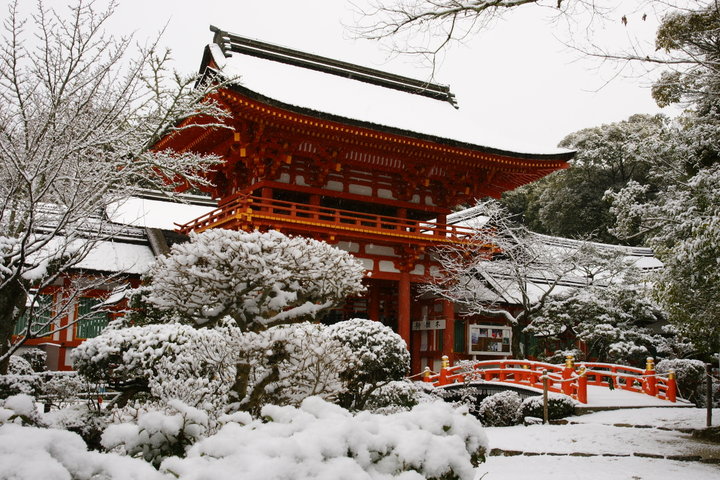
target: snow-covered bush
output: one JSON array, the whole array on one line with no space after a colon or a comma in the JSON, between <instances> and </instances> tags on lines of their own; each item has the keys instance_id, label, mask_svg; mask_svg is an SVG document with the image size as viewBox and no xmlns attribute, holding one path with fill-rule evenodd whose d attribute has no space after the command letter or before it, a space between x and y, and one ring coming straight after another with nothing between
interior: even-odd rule
<instances>
[{"instance_id":1,"label":"snow-covered bush","mask_svg":"<svg viewBox=\"0 0 720 480\"><path fill-rule=\"evenodd\" d=\"M314 319L318 313L334 307L348 296L365 291L362 282L364 267L349 254L320 241L299 237L289 237L273 230L263 233L214 229L198 234L190 234L190 243L175 244L167 256L159 257L146 276L147 284L136 295L149 310L173 313L186 322L210 327L218 324L229 315L241 330L258 332L274 326Z\"/></svg>"},{"instance_id":2,"label":"snow-covered bush","mask_svg":"<svg viewBox=\"0 0 720 480\"><path fill-rule=\"evenodd\" d=\"M678 392L678 396L693 402L698 405L705 402L705 365L701 360L685 359L673 359L669 360L661 360L656 366L657 373L665 374L675 370Z\"/></svg>"},{"instance_id":3,"label":"snow-covered bush","mask_svg":"<svg viewBox=\"0 0 720 480\"><path fill-rule=\"evenodd\" d=\"M299 405L301 401L310 396L317 396L334 402L347 388L339 375L352 360L350 349L331 336L324 325L305 323L274 327L259 333L234 331L233 346L237 351L238 370L246 370L248 377L248 392L242 400L240 404L252 404L251 411L256 412L266 403L278 405Z\"/></svg>"},{"instance_id":4,"label":"snow-covered bush","mask_svg":"<svg viewBox=\"0 0 720 480\"><path fill-rule=\"evenodd\" d=\"M24 358L17 355L12 355L9 360L8 370L8 374L21 375L32 375L34 371L30 362Z\"/></svg>"},{"instance_id":5,"label":"snow-covered bush","mask_svg":"<svg viewBox=\"0 0 720 480\"><path fill-rule=\"evenodd\" d=\"M170 400L165 410L143 411L139 416L136 422L110 425L102 435L101 444L108 450L114 450L130 456L142 458L157 467L166 458L170 456L184 457L188 447L206 436L210 423L209 415L201 410L188 406L177 400Z\"/></svg>"},{"instance_id":6,"label":"snow-covered bush","mask_svg":"<svg viewBox=\"0 0 720 480\"><path fill-rule=\"evenodd\" d=\"M49 428L66 430L78 434L84 441L89 449L102 451L101 436L110 421L110 417L106 415L107 411L100 408L96 403L87 400L62 407L43 414L42 418Z\"/></svg>"},{"instance_id":7,"label":"snow-covered bush","mask_svg":"<svg viewBox=\"0 0 720 480\"><path fill-rule=\"evenodd\" d=\"M0 375L0 399L7 398L14 395L23 394L33 396L39 395L42 385L41 377L33 374L29 375L19 375L9 374L7 375Z\"/></svg>"},{"instance_id":8,"label":"snow-covered bush","mask_svg":"<svg viewBox=\"0 0 720 480\"><path fill-rule=\"evenodd\" d=\"M496 427L501 426L510 426L515 425L521 420L520 411L522 401L518 393L511 391L503 391L484 398L481 402L477 410L477 415L483 425Z\"/></svg>"},{"instance_id":9,"label":"snow-covered bush","mask_svg":"<svg viewBox=\"0 0 720 480\"><path fill-rule=\"evenodd\" d=\"M228 343L228 336L223 330L200 328L177 324L154 324L114 330L108 329L97 337L87 340L73 351L74 364L80 374L94 382L106 384L122 393L117 403L122 406L130 398L141 391L160 399L175 398L194 406L209 402L219 406L227 403L227 394L235 375L235 355Z\"/></svg>"},{"instance_id":10,"label":"snow-covered bush","mask_svg":"<svg viewBox=\"0 0 720 480\"><path fill-rule=\"evenodd\" d=\"M350 480L383 479L423 480L427 479L470 480L474 477L474 467L484 460L487 441L481 425L475 418L442 402L424 403L409 411L388 415L377 415L366 411L353 415L346 410L315 397L309 397L298 407L265 406L262 411L263 420L254 420L244 417L241 422L229 422L216 434L197 443L188 450L186 458L167 458L159 470L186 479L212 478L216 480L227 480L241 478L260 478L267 480L321 478Z\"/></svg>"},{"instance_id":11,"label":"snow-covered bush","mask_svg":"<svg viewBox=\"0 0 720 480\"><path fill-rule=\"evenodd\" d=\"M56 408L62 408L80 402L85 402L89 401L93 403L97 401L98 386L89 382L75 371L50 371L37 374L42 380L41 394L43 403Z\"/></svg>"},{"instance_id":12,"label":"snow-covered bush","mask_svg":"<svg viewBox=\"0 0 720 480\"><path fill-rule=\"evenodd\" d=\"M11 423L22 425L37 426L44 426L44 423L37 411L34 398L28 395L22 394L18 394L7 398L0 403L0 425Z\"/></svg>"},{"instance_id":13,"label":"snow-covered bush","mask_svg":"<svg viewBox=\"0 0 720 480\"><path fill-rule=\"evenodd\" d=\"M38 372L42 372L47 370L47 354L42 350L38 348L26 348L16 353L16 356L20 357L24 359L29 362L33 371Z\"/></svg>"},{"instance_id":14,"label":"snow-covered bush","mask_svg":"<svg viewBox=\"0 0 720 480\"><path fill-rule=\"evenodd\" d=\"M160 473L146 462L111 453L90 452L81 438L74 433L62 430L20 426L15 424L0 425L0 478L7 479L38 480L61 479L93 480L97 479L128 480L168 480L167 476Z\"/></svg>"},{"instance_id":15,"label":"snow-covered bush","mask_svg":"<svg viewBox=\"0 0 720 480\"><path fill-rule=\"evenodd\" d=\"M549 419L559 419L574 415L575 411L576 403L573 399L565 395L549 393L548 400L548 415ZM534 396L524 399L521 406L521 418L532 417L543 418L544 414L543 409L543 396Z\"/></svg>"},{"instance_id":16,"label":"snow-covered bush","mask_svg":"<svg viewBox=\"0 0 720 480\"><path fill-rule=\"evenodd\" d=\"M410 409L419 403L421 399L425 399L426 395L417 384L418 382L412 382L408 380L393 381L374 390L365 403L365 409L376 413L392 413Z\"/></svg>"},{"instance_id":17,"label":"snow-covered bush","mask_svg":"<svg viewBox=\"0 0 720 480\"><path fill-rule=\"evenodd\" d=\"M347 386L347 392L340 395L340 405L349 409L363 409L370 395L378 388L392 381L401 380L407 375L410 365L410 356L404 340L390 328L372 320L362 319L352 319L335 324L329 327L329 332L331 336L350 348L353 356L353 362L346 364L341 375Z\"/></svg>"}]
</instances>

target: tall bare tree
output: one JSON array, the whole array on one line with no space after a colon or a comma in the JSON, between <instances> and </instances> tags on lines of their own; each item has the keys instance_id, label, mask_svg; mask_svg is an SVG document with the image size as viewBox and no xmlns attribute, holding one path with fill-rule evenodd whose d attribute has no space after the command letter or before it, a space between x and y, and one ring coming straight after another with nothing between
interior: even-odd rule
<instances>
[{"instance_id":1,"label":"tall bare tree","mask_svg":"<svg viewBox=\"0 0 720 480\"><path fill-rule=\"evenodd\" d=\"M55 10L40 0L29 19L21 14L18 1L11 3L4 21L0 57L0 373L6 372L9 356L26 340L41 335L58 315L37 315L40 305L30 292L44 289L78 265L98 241L112 236L113 230L103 217L104 207L127 196L131 187L140 186L168 190L180 183L198 184L205 182L200 172L219 160L215 157L152 149L159 138L173 130L191 128L220 128L225 113L212 99L211 93L219 85L210 78L183 77L170 69L170 53L159 48L158 41L136 46L132 37L115 37L104 30L117 4L79 0L67 9ZM28 320L21 335L11 342L16 324L24 313ZM204 125L197 125L188 119L202 113ZM51 309L57 314L63 304Z\"/></svg>"}]
</instances>

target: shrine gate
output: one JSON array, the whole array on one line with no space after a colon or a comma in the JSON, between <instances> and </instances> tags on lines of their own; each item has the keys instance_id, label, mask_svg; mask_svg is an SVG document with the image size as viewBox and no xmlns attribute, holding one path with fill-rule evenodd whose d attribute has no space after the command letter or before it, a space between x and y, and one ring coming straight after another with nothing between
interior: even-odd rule
<instances>
[{"instance_id":1,"label":"shrine gate","mask_svg":"<svg viewBox=\"0 0 720 480\"><path fill-rule=\"evenodd\" d=\"M212 228L275 230L324 240L352 254L365 265L367 292L362 298L350 298L342 309L332 312L326 322L363 316L392 326L410 346L413 373L437 365L442 355L461 355L458 339L467 337L466 331L456 331L454 306L445 300L417 297L417 285L428 282L439 266L432 256L434 248L462 240L469 230L447 222L453 208L486 196L499 197L502 193L566 167L574 153L524 154L485 147L442 133L451 129L457 111L454 97L449 88L245 38L211 27L215 34L214 43L206 48L200 71L228 76L228 71L236 71L241 77L218 91L214 99L233 114L228 128L190 128L165 137L155 148L218 154L225 160L208 174L214 186L205 191L219 200L218 209L179 228L184 233ZM199 123L210 119L191 119Z\"/></svg>"}]
</instances>

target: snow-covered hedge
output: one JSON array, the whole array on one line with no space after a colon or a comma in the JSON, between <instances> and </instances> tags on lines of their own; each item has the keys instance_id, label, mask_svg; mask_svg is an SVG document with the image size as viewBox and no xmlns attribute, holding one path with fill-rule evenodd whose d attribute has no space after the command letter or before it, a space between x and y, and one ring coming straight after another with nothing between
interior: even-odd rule
<instances>
[{"instance_id":1,"label":"snow-covered hedge","mask_svg":"<svg viewBox=\"0 0 720 480\"><path fill-rule=\"evenodd\" d=\"M504 391L488 396L482 400L477 410L477 414L483 425L496 427L501 426L511 426L517 424L521 418L520 411L522 401L518 393L511 391Z\"/></svg>"},{"instance_id":2,"label":"snow-covered hedge","mask_svg":"<svg viewBox=\"0 0 720 480\"><path fill-rule=\"evenodd\" d=\"M140 414L136 422L110 425L102 435L101 443L103 447L109 450L115 450L129 456L141 458L157 467L166 458L170 456L184 456L188 447L207 435L210 424L210 419L207 413L201 410L188 406L177 400L171 400L168 404L168 411L147 411Z\"/></svg>"},{"instance_id":3,"label":"snow-covered hedge","mask_svg":"<svg viewBox=\"0 0 720 480\"><path fill-rule=\"evenodd\" d=\"M0 478L7 479L37 480L62 479L87 480L105 479L120 480L170 480L167 475L160 473L146 462L116 454L89 451L80 436L68 431L24 426L13 424L0 425Z\"/></svg>"},{"instance_id":4,"label":"snow-covered hedge","mask_svg":"<svg viewBox=\"0 0 720 480\"><path fill-rule=\"evenodd\" d=\"M328 334L350 348L354 361L345 365L341 375L347 385L348 391L340 396L340 405L346 408L355 409L363 409L368 399L376 389L392 381L403 380L409 371L410 365L410 356L404 340L390 328L378 322L365 319L353 319L337 323L329 327Z\"/></svg>"},{"instance_id":5,"label":"snow-covered hedge","mask_svg":"<svg viewBox=\"0 0 720 480\"><path fill-rule=\"evenodd\" d=\"M228 390L233 383L235 362L227 343L227 336L222 330L198 328L177 324L152 324L115 330L107 328L102 334L83 343L73 351L74 364L80 374L95 382L109 384L112 388L125 393L147 392L160 399L175 398L192 405L198 405L209 402L219 405L225 404Z\"/></svg>"},{"instance_id":6,"label":"snow-covered hedge","mask_svg":"<svg viewBox=\"0 0 720 480\"><path fill-rule=\"evenodd\" d=\"M486 437L480 424L475 418L442 402L422 404L409 411L386 416L363 412L353 415L346 410L315 397L309 397L298 407L265 406L262 411L263 420L254 420L248 415L238 416L213 436L199 442L189 449L186 458L167 458L159 470L187 480L212 478L216 480L277 480L291 478L320 478L349 480L386 479L418 480L435 479L472 480L475 466L483 460L487 446Z\"/></svg>"},{"instance_id":7,"label":"snow-covered hedge","mask_svg":"<svg viewBox=\"0 0 720 480\"><path fill-rule=\"evenodd\" d=\"M237 353L237 361L250 367L249 393L246 397L246 401L251 397L256 388L262 388L264 392L254 392L256 396L261 394L267 399L258 403L259 406L267 402L279 405L299 405L302 400L310 396L317 396L334 402L339 395L347 390L347 386L340 376L345 366L353 363L353 356L350 349L331 336L324 325L305 322L298 324L274 327L259 333L233 331L232 347ZM272 376L272 382L265 381Z\"/></svg>"},{"instance_id":8,"label":"snow-covered hedge","mask_svg":"<svg viewBox=\"0 0 720 480\"><path fill-rule=\"evenodd\" d=\"M575 411L576 403L572 398L565 395L558 394L550 392L548 399L548 413L549 419L559 419L574 415ZM543 418L543 400L542 396L533 396L523 400L521 408L521 418L528 417L532 417Z\"/></svg>"},{"instance_id":9,"label":"snow-covered hedge","mask_svg":"<svg viewBox=\"0 0 720 480\"><path fill-rule=\"evenodd\" d=\"M365 409L378 413L391 413L409 409L415 406L423 399L427 399L432 398L421 389L417 382L412 382L408 380L393 381L374 390L365 404Z\"/></svg>"},{"instance_id":10,"label":"snow-covered hedge","mask_svg":"<svg viewBox=\"0 0 720 480\"><path fill-rule=\"evenodd\" d=\"M0 399L7 398L14 395L23 394L32 396L36 396L40 393L42 386L42 382L40 377L34 374L26 375L21 375L9 374L7 375L0 375Z\"/></svg>"}]
</instances>

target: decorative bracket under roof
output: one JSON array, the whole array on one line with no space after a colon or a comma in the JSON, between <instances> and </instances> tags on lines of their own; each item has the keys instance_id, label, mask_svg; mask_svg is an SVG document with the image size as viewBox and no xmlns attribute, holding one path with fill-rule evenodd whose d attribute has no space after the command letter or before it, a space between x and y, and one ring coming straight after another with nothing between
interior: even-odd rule
<instances>
[{"instance_id":1,"label":"decorative bracket under roof","mask_svg":"<svg viewBox=\"0 0 720 480\"><path fill-rule=\"evenodd\" d=\"M230 52L244 54L338 76L377 85L448 102L456 108L458 107L455 96L450 90L448 86L427 82L374 69L271 44L233 34L211 25L210 29L214 34L213 42L219 46L225 56L230 56Z\"/></svg>"}]
</instances>

